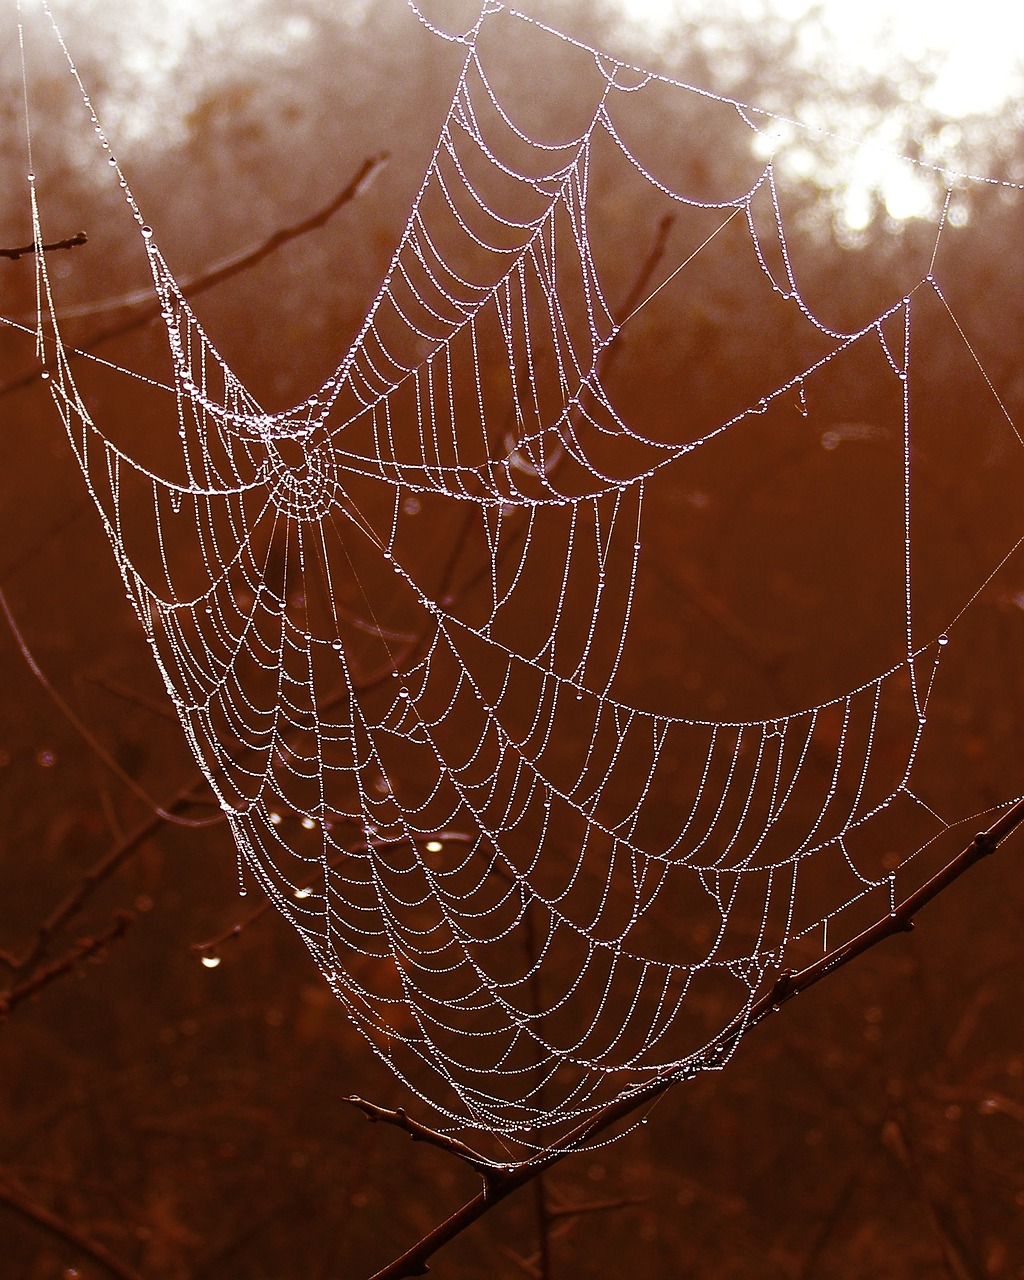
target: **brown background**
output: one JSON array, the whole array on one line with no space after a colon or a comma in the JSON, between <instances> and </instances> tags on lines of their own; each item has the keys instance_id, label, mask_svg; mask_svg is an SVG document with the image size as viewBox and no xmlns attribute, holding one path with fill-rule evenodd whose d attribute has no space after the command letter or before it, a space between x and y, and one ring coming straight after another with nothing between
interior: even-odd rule
<instances>
[{"instance_id":1,"label":"brown background","mask_svg":"<svg viewBox=\"0 0 1024 1280\"><path fill-rule=\"evenodd\" d=\"M104 1267L23 1209L48 1210L151 1280L366 1276L475 1190L473 1177L443 1156L362 1119L342 1099L357 1092L387 1106L409 1102L357 1040L290 929L271 912L222 949L219 968L204 970L191 950L253 909L237 900L234 849L223 825L197 832L163 825L90 900L52 950L53 959L106 929L118 908L135 917L124 938L14 1009L0 1031L0 1272L13 1277L102 1276ZM1020 1036L1022 901L1018 837L928 909L914 934L891 941L797 1001L746 1040L726 1070L674 1090L620 1143L569 1161L547 1178L553 1203L613 1206L563 1222L553 1243L550 1277L1005 1277L1024 1276L1024 1046ZM331 15L315 5L250 5L177 46L156 20L85 3L66 19L67 40L169 263L183 279L324 207L366 156L387 150L391 160L370 190L327 223L195 304L204 325L239 376L271 408L305 397L344 352L393 250L446 109L460 58L395 2ZM890 389L865 366L833 379L807 422L780 413L662 487L636 652L636 699L666 711L717 716L781 713L851 687L899 657L899 438ZM40 667L125 772L163 803L195 774L56 414L38 383L0 395L0 584ZM1020 535L1021 453L935 302L915 322L915 619L919 644L936 637ZM19 955L54 905L148 812L104 766L46 694L6 630L0 637L0 949ZM805 327L780 321L760 293L739 229L636 320L611 378L619 406L655 431L719 416L719 401L756 399L813 349ZM949 821L1019 794L1024 577L1012 557L952 631L917 781ZM36 167L48 234L89 231L89 246L50 259L64 307L145 288L145 265L53 41L34 15L27 48ZM881 67L877 81L846 86L789 56L796 33L780 23L723 32L710 23L653 53L593 6L536 6L537 12L587 38L768 106L901 113L904 147L927 149L944 124L915 105L921 72ZM1020 193L977 185L960 187L935 273L1015 421L1023 420ZM860 236L843 226L822 165L843 173L844 152L824 143L814 175L787 194L804 296L833 322L852 325L926 271L935 227L877 217ZM529 1193L503 1207L435 1261L437 1275L528 1276L536 1225ZM664 210L609 177L595 192L609 297L625 297ZM648 120L647 154L692 190L727 185L748 160L730 141ZM0 246L30 241L13 22L8 14L0 46L4 116ZM964 121L959 143L971 169L1022 180L1021 120L1011 112L1002 122ZM91 410L111 434L137 431L144 405L118 376L82 375ZM572 90L553 48L529 103L539 132L572 111ZM161 331L153 326L104 345L103 356L131 368L161 368ZM2 313L32 322L32 264L0 260ZM0 328L0 384L32 369L31 340ZM84 343L131 308L66 322L68 341ZM887 828L883 858L920 837ZM667 246L664 269L685 255L682 223ZM968 825L937 850L950 854L974 829Z\"/></svg>"}]
</instances>

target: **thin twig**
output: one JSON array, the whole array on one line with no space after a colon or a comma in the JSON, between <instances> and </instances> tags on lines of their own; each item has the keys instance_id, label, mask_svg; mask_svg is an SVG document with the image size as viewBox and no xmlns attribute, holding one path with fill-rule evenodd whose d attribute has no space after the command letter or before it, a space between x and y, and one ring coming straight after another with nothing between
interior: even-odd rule
<instances>
[{"instance_id":1,"label":"thin twig","mask_svg":"<svg viewBox=\"0 0 1024 1280\"><path fill-rule=\"evenodd\" d=\"M350 1095L345 1100L362 1112L372 1122L381 1122L398 1128L407 1134L414 1141L420 1141L438 1148L459 1159L470 1166L484 1178L485 1187L501 1170L484 1156L456 1138L438 1132L410 1117L404 1108L391 1109L379 1106L355 1095Z\"/></svg>"},{"instance_id":2,"label":"thin twig","mask_svg":"<svg viewBox=\"0 0 1024 1280\"><path fill-rule=\"evenodd\" d=\"M26 246L15 248L0 248L0 257L14 260L41 252L70 249L88 244L88 237L86 232L82 231L70 237L55 242L40 244L33 242Z\"/></svg>"},{"instance_id":3,"label":"thin twig","mask_svg":"<svg viewBox=\"0 0 1024 1280\"><path fill-rule=\"evenodd\" d=\"M499 1242L496 1247L501 1254L521 1270L523 1274L531 1280L544 1280L537 1265L530 1259L524 1257L510 1247Z\"/></svg>"},{"instance_id":4,"label":"thin twig","mask_svg":"<svg viewBox=\"0 0 1024 1280\"><path fill-rule=\"evenodd\" d=\"M788 1001L892 935L912 929L914 915L977 863L992 853L1024 820L1024 799L1018 800L996 821L890 913L857 936L800 971L782 971L772 988L725 1028L702 1055L703 1063L690 1064L685 1074L671 1073L619 1096L546 1149L517 1165L495 1166L486 1187L389 1264L373 1274L370 1280L398 1280L426 1274L430 1257L507 1197L554 1165L588 1145L602 1134L698 1071L700 1066L723 1063L744 1035Z\"/></svg>"},{"instance_id":5,"label":"thin twig","mask_svg":"<svg viewBox=\"0 0 1024 1280\"><path fill-rule=\"evenodd\" d=\"M65 1244L71 1246L89 1257L116 1280L143 1280L139 1273L115 1257L106 1247L31 1199L27 1192L4 1172L0 1170L0 1203L6 1204L8 1208L36 1225Z\"/></svg>"},{"instance_id":6,"label":"thin twig","mask_svg":"<svg viewBox=\"0 0 1024 1280\"><path fill-rule=\"evenodd\" d=\"M87 672L80 677L82 681L92 684L138 707L150 712L155 716L177 725L179 721L178 716L169 704L165 695L159 698L152 698L122 683L104 675L94 675Z\"/></svg>"},{"instance_id":7,"label":"thin twig","mask_svg":"<svg viewBox=\"0 0 1024 1280\"><path fill-rule=\"evenodd\" d=\"M252 268L291 241L323 227L339 210L365 192L389 158L386 152L366 158L343 188L324 208L295 224L275 231L257 247L228 259L181 285L180 294L188 300ZM159 299L141 309L129 320L101 331L92 338L84 349L89 349L139 328L161 315L162 303Z\"/></svg>"},{"instance_id":8,"label":"thin twig","mask_svg":"<svg viewBox=\"0 0 1024 1280\"><path fill-rule=\"evenodd\" d=\"M882 1141L901 1166L910 1184L924 1204L951 1280L980 1280L978 1270L969 1264L960 1245L955 1238L948 1210L929 1192L917 1157L906 1129L897 1117L890 1117L882 1127Z\"/></svg>"},{"instance_id":9,"label":"thin twig","mask_svg":"<svg viewBox=\"0 0 1024 1280\"><path fill-rule=\"evenodd\" d=\"M4 1020L12 1008L39 992L43 987L77 969L87 960L101 953L112 943L124 935L136 918L132 913L122 910L115 913L114 922L103 933L92 938L82 938L72 951L54 963L37 971L29 978L15 985L5 993L0 991L0 1021Z\"/></svg>"},{"instance_id":10,"label":"thin twig","mask_svg":"<svg viewBox=\"0 0 1024 1280\"><path fill-rule=\"evenodd\" d=\"M16 979L27 979L47 954L54 938L79 911L95 890L115 872L131 853L163 824L162 816L155 815L117 844L87 872L43 922L37 927L35 939L26 952L12 966Z\"/></svg>"},{"instance_id":11,"label":"thin twig","mask_svg":"<svg viewBox=\"0 0 1024 1280\"><path fill-rule=\"evenodd\" d=\"M646 1198L622 1196L603 1200L586 1202L581 1204L549 1206L547 1215L552 1219L571 1219L585 1215L615 1211L625 1208L634 1207L646 1203Z\"/></svg>"},{"instance_id":12,"label":"thin twig","mask_svg":"<svg viewBox=\"0 0 1024 1280\"><path fill-rule=\"evenodd\" d=\"M185 283L180 290L183 297L192 298L251 268L291 241L323 226L337 212L364 192L388 160L387 152L366 158L348 182L327 206L300 222L276 231L257 247L219 264ZM143 327L161 314L161 303L154 302L137 311L130 319L100 331L80 346L66 349L64 355L68 360L87 353L102 343ZM43 372L52 372L57 366L48 363L0 387L0 397L35 382Z\"/></svg>"}]
</instances>

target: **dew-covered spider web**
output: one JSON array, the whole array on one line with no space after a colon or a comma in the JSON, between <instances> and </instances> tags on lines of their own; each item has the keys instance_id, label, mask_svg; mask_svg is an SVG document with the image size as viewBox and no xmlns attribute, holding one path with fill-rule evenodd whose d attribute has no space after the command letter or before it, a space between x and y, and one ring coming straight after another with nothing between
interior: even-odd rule
<instances>
[{"instance_id":1,"label":"dew-covered spider web","mask_svg":"<svg viewBox=\"0 0 1024 1280\"><path fill-rule=\"evenodd\" d=\"M968 177L928 171L939 188L927 253L882 305L844 325L801 285L785 191L784 143L812 132L755 107L631 66L490 2L474 28L454 38L465 54L435 150L380 289L332 375L289 411L268 412L233 373L184 295L80 83L97 144L122 188L151 271L166 336L166 375L140 374L156 408L131 436L107 428L61 335L60 294L49 254L38 253L38 347L47 380L181 725L233 832L244 881L264 892L300 935L322 975L372 1049L450 1128L485 1131L524 1148L544 1143L625 1090L723 1065L752 1006L786 968L831 949L895 907L967 814L931 787L921 761L930 705L980 574L944 612L918 609L914 513L916 438L928 392L916 384L915 355L933 329L952 334L983 430L1019 466L1021 437L945 299L941 275L949 205ZM659 645L680 604L664 577L718 467L738 466L754 494L779 446L809 440L822 467L842 461L841 443L870 433L884 442L879 463L854 494L870 524L822 541L825 629L802 692L777 684L773 695L699 694L694 666L714 663L714 646ZM780 335L759 391L702 347L686 274L708 259L733 279L736 314L755 302ZM556 51L574 85L573 115L542 126L494 70L499 52L513 43ZM816 540L774 538L743 498L733 516L769 558L737 588L747 598L810 567ZM740 184L653 150L645 124L655 109L703 152L739 147L749 164ZM659 364L658 334L691 325L704 391ZM827 639L856 630L870 603L874 630L836 685ZM884 412L868 426L856 423L856 390L869 381ZM833 502L814 476L805 488L812 520L827 523ZM622 222L633 228L635 262L619 261ZM46 240L32 179L35 241ZM651 373L637 385L639 343Z\"/></svg>"}]
</instances>

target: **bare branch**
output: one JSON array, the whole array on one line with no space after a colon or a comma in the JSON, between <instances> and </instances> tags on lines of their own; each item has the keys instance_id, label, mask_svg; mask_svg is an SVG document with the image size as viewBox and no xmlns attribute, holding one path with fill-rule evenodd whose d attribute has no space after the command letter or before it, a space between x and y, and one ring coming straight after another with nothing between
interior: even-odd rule
<instances>
[{"instance_id":1,"label":"bare branch","mask_svg":"<svg viewBox=\"0 0 1024 1280\"><path fill-rule=\"evenodd\" d=\"M928 1190L919 1162L906 1129L897 1118L891 1117L882 1127L882 1141L902 1167L910 1185L924 1203L951 1280L980 1280L979 1272L969 1264L958 1241L950 1212Z\"/></svg>"},{"instance_id":2,"label":"bare branch","mask_svg":"<svg viewBox=\"0 0 1024 1280\"><path fill-rule=\"evenodd\" d=\"M552 1219L570 1219L590 1214L616 1211L620 1209L634 1207L647 1202L643 1197L623 1197L587 1202L580 1204L548 1207L548 1216Z\"/></svg>"},{"instance_id":3,"label":"bare branch","mask_svg":"<svg viewBox=\"0 0 1024 1280\"><path fill-rule=\"evenodd\" d=\"M181 292L186 299L202 293L251 268L291 241L323 226L337 212L364 192L388 160L387 152L366 158L348 182L330 203L316 213L298 223L275 231L259 246L227 260L183 284ZM79 347L66 349L65 356L69 359L86 354L102 343L145 326L160 315L160 302L154 302L137 311L130 319L100 331ZM0 387L0 397L32 383L44 372L52 372L56 365L47 364ZM14 256L26 250L7 251L7 256Z\"/></svg>"},{"instance_id":4,"label":"bare branch","mask_svg":"<svg viewBox=\"0 0 1024 1280\"><path fill-rule=\"evenodd\" d=\"M5 993L0 993L0 1021L4 1020L13 1007L34 995L55 980L75 970L87 960L101 953L113 942L123 936L136 917L128 911L117 911L112 925L97 937L81 939L72 951L58 961L36 972L28 979L15 985Z\"/></svg>"},{"instance_id":5,"label":"bare branch","mask_svg":"<svg viewBox=\"0 0 1024 1280\"><path fill-rule=\"evenodd\" d=\"M293 240L323 227L335 213L365 192L389 158L387 153L380 153L364 160L352 177L328 205L302 221L274 232L258 247L235 256L182 284L180 292L186 299L194 297L250 269ZM139 310L131 319L102 331L93 337L84 349L89 350L105 341L121 336L143 326L161 314L161 302L156 301Z\"/></svg>"},{"instance_id":6,"label":"bare branch","mask_svg":"<svg viewBox=\"0 0 1024 1280\"><path fill-rule=\"evenodd\" d=\"M910 894L892 913L818 961L797 972L782 971L771 989L726 1028L702 1055L708 1064L722 1062L745 1034L788 1001L892 935L912 929L914 916L976 863L991 854L1024 820L1024 798L1018 801L914 893ZM458 1209L395 1260L375 1273L369 1280L402 1280L427 1273L427 1261L444 1245L454 1239L501 1201L548 1169L588 1145L595 1138L650 1103L673 1086L694 1075L699 1067L694 1063L685 1074L669 1074L621 1095L546 1149L517 1165L497 1167L485 1189Z\"/></svg>"},{"instance_id":7,"label":"bare branch","mask_svg":"<svg viewBox=\"0 0 1024 1280\"><path fill-rule=\"evenodd\" d=\"M115 1257L106 1247L31 1199L27 1192L6 1173L0 1170L0 1202L19 1215L41 1228L48 1234L88 1256L116 1280L143 1280L139 1273Z\"/></svg>"},{"instance_id":8,"label":"bare branch","mask_svg":"<svg viewBox=\"0 0 1024 1280\"><path fill-rule=\"evenodd\" d=\"M40 244L36 242L17 248L0 248L0 258L15 260L41 252L70 249L88 244L87 232L81 231L70 237L55 242Z\"/></svg>"},{"instance_id":9,"label":"bare branch","mask_svg":"<svg viewBox=\"0 0 1024 1280\"><path fill-rule=\"evenodd\" d=\"M501 1254L516 1266L531 1280L544 1280L541 1270L532 1260L525 1258L509 1247L499 1242L496 1247Z\"/></svg>"},{"instance_id":10,"label":"bare branch","mask_svg":"<svg viewBox=\"0 0 1024 1280\"><path fill-rule=\"evenodd\" d=\"M412 1118L400 1107L393 1110L379 1106L352 1094L344 1100L358 1109L373 1123L382 1122L401 1129L414 1141L420 1141L436 1147L460 1159L482 1175L486 1183L501 1175L502 1169L460 1140L438 1132Z\"/></svg>"},{"instance_id":11,"label":"bare branch","mask_svg":"<svg viewBox=\"0 0 1024 1280\"><path fill-rule=\"evenodd\" d=\"M53 940L80 910L91 895L120 868L127 858L163 825L166 819L160 814L154 814L112 848L87 872L50 914L37 928L35 939L26 952L13 966L16 987L29 979L48 952ZM171 812L184 803L183 794L179 794L169 807Z\"/></svg>"}]
</instances>

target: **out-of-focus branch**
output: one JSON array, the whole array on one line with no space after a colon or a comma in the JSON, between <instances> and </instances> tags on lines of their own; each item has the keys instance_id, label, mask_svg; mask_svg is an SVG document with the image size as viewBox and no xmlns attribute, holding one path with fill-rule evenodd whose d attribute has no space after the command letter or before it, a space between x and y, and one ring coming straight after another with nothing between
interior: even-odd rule
<instances>
[{"instance_id":1,"label":"out-of-focus branch","mask_svg":"<svg viewBox=\"0 0 1024 1280\"><path fill-rule=\"evenodd\" d=\"M550 1206L548 1211L550 1218L571 1220L585 1215L615 1211L625 1208L634 1207L646 1203L646 1199L642 1197L635 1197L623 1196L596 1201L591 1201L578 1204Z\"/></svg>"},{"instance_id":2,"label":"out-of-focus branch","mask_svg":"<svg viewBox=\"0 0 1024 1280\"><path fill-rule=\"evenodd\" d=\"M70 249L88 244L87 232L81 231L70 237L55 242L39 244L35 241L26 246L15 248L0 248L0 257L14 260L41 252Z\"/></svg>"},{"instance_id":3,"label":"out-of-focus branch","mask_svg":"<svg viewBox=\"0 0 1024 1280\"><path fill-rule=\"evenodd\" d=\"M274 232L256 248L233 257L184 283L180 291L185 298L190 298L217 286L237 275L252 268L291 241L324 226L333 215L364 192L389 159L386 152L366 158L347 183L328 205L302 221ZM134 313L131 318L102 330L79 347L66 349L65 355L68 360L87 353L102 343L141 328L160 315L160 302L152 302ZM49 363L0 387L0 397L30 384L44 372L51 372L55 366ZM7 256L16 256L27 250L7 251Z\"/></svg>"},{"instance_id":4,"label":"out-of-focus branch","mask_svg":"<svg viewBox=\"0 0 1024 1280\"><path fill-rule=\"evenodd\" d=\"M902 1167L910 1185L924 1203L951 1280L979 1280L979 1272L970 1265L958 1240L950 1212L928 1190L918 1158L906 1129L898 1118L892 1117L882 1127L882 1142Z\"/></svg>"},{"instance_id":5,"label":"out-of-focus branch","mask_svg":"<svg viewBox=\"0 0 1024 1280\"><path fill-rule=\"evenodd\" d=\"M778 1010L782 1005L890 936L912 929L915 915L979 861L991 854L1024 820L1024 799L1020 799L922 886L902 901L893 911L860 934L800 971L782 971L773 986L719 1034L703 1055L707 1064L723 1062L747 1032ZM493 1165L484 1189L395 1260L375 1273L369 1280L400 1280L426 1274L429 1259L444 1245L454 1239L500 1202L549 1168L588 1145L602 1133L620 1123L696 1072L694 1068L685 1074L667 1074L618 1097L542 1151L517 1165Z\"/></svg>"},{"instance_id":6,"label":"out-of-focus branch","mask_svg":"<svg viewBox=\"0 0 1024 1280\"><path fill-rule=\"evenodd\" d=\"M275 231L261 245L233 257L182 284L180 292L187 299L199 295L252 268L291 241L323 227L335 213L365 192L389 158L386 152L366 158L347 183L328 205L302 221ZM161 302L154 301L138 311L131 319L110 327L95 335L83 349L88 350L104 342L142 327L161 314Z\"/></svg>"},{"instance_id":7,"label":"out-of-focus branch","mask_svg":"<svg viewBox=\"0 0 1024 1280\"><path fill-rule=\"evenodd\" d=\"M122 937L136 918L131 912L119 911L115 915L114 922L102 933L93 938L82 938L71 951L58 961L34 972L31 977L13 986L6 992L0 992L0 1021L4 1020L13 1007L36 994L44 987L75 970L87 960L102 953L111 943Z\"/></svg>"},{"instance_id":8,"label":"out-of-focus branch","mask_svg":"<svg viewBox=\"0 0 1024 1280\"><path fill-rule=\"evenodd\" d=\"M35 1202L21 1186L0 1169L0 1203L52 1236L90 1258L116 1280L143 1280L139 1273L118 1259L104 1246L77 1228L66 1222L51 1211Z\"/></svg>"},{"instance_id":9,"label":"out-of-focus branch","mask_svg":"<svg viewBox=\"0 0 1024 1280\"><path fill-rule=\"evenodd\" d=\"M30 979L48 953L53 941L101 885L110 878L137 849L164 824L165 820L161 813L155 813L126 837L111 848L78 882L38 927L33 941L24 954L12 964L13 974L12 991ZM169 812L181 808L190 801L190 791L182 791L171 803Z\"/></svg>"}]
</instances>

